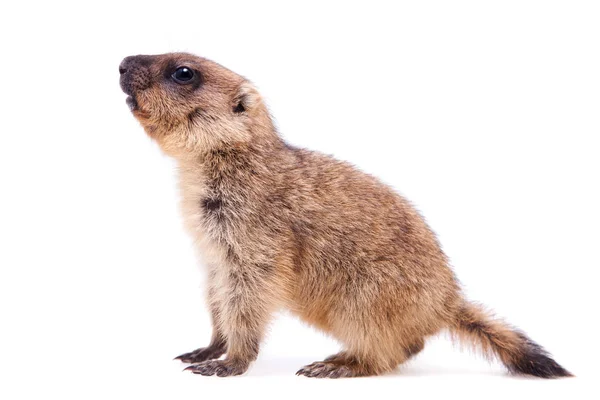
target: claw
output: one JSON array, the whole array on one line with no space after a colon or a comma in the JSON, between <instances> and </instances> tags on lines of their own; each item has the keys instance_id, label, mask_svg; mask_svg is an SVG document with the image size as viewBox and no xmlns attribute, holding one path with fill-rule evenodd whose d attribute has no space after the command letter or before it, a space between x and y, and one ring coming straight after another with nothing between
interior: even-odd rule
<instances>
[{"instance_id":1,"label":"claw","mask_svg":"<svg viewBox=\"0 0 600 400\"><path fill-rule=\"evenodd\" d=\"M185 360L190 360L190 357L192 357L194 353L195 352L187 352L189 353L184 353L174 358L173 360L179 360L183 362L185 362Z\"/></svg>"},{"instance_id":2,"label":"claw","mask_svg":"<svg viewBox=\"0 0 600 400\"><path fill-rule=\"evenodd\" d=\"M220 357L226 351L223 349L209 346L205 348L200 348L194 351L187 353L182 354L174 358L174 360L179 360L185 363L199 363L207 360L216 359Z\"/></svg>"}]
</instances>

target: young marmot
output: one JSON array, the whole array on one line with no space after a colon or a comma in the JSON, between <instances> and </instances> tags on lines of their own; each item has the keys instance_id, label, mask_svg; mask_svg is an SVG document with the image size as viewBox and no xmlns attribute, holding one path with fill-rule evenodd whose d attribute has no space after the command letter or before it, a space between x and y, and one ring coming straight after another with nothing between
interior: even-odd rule
<instances>
[{"instance_id":1,"label":"young marmot","mask_svg":"<svg viewBox=\"0 0 600 400\"><path fill-rule=\"evenodd\" d=\"M192 365L185 369L204 375L230 376L244 373L256 357L267 325L274 311L284 307L311 325L325 331L343 344L343 351L299 369L298 374L310 377L348 377L380 374L393 369L422 350L426 338L445 328L462 340L480 345L488 355L497 356L512 373L551 378L571 375L523 333L498 320L477 305L466 300L434 234L414 208L407 201L379 180L327 155L290 146L279 137L261 96L249 81L214 62L190 54L176 53L152 56L139 55L125 58L120 66L120 83L132 112L152 139L178 162L183 215L208 271L208 298L213 324L212 340L208 346L176 357Z\"/></svg>"}]
</instances>

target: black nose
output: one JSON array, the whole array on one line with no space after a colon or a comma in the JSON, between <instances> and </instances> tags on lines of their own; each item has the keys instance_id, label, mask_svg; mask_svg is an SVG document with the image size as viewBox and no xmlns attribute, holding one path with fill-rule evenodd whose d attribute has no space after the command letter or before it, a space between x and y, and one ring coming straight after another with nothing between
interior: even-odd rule
<instances>
[{"instance_id":1,"label":"black nose","mask_svg":"<svg viewBox=\"0 0 600 400\"><path fill-rule=\"evenodd\" d=\"M154 57L156 56L139 55L131 56L125 57L122 61L119 66L119 71L121 74L126 73L128 69L139 66L147 67L151 64Z\"/></svg>"},{"instance_id":2,"label":"black nose","mask_svg":"<svg viewBox=\"0 0 600 400\"><path fill-rule=\"evenodd\" d=\"M136 58L137 60L138 56L129 56L125 58L124 58L120 64L119 67L119 71L120 75L121 75L125 74L132 65L136 63Z\"/></svg>"},{"instance_id":3,"label":"black nose","mask_svg":"<svg viewBox=\"0 0 600 400\"><path fill-rule=\"evenodd\" d=\"M150 67L154 56L136 55L138 56L130 56L123 59L119 66L120 80L120 85L122 89L126 94L133 95L137 92L144 90L150 86L151 82L151 74Z\"/></svg>"}]
</instances>

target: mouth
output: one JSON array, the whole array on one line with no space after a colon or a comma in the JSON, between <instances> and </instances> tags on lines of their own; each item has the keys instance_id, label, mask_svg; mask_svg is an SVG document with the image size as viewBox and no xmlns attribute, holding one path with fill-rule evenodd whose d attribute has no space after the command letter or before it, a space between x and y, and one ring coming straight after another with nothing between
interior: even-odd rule
<instances>
[{"instance_id":1,"label":"mouth","mask_svg":"<svg viewBox=\"0 0 600 400\"><path fill-rule=\"evenodd\" d=\"M136 100L133 96L129 95L126 99L126 103L132 112L138 109L138 105Z\"/></svg>"}]
</instances>

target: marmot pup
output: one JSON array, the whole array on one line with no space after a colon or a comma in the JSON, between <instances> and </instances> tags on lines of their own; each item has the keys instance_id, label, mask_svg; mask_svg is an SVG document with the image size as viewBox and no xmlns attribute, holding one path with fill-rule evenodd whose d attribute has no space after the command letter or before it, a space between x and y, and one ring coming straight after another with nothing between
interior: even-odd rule
<instances>
[{"instance_id":1,"label":"marmot pup","mask_svg":"<svg viewBox=\"0 0 600 400\"><path fill-rule=\"evenodd\" d=\"M343 351L299 369L300 376L333 378L375 375L390 371L422 350L426 338L446 328L463 341L480 345L487 354L498 357L510 372L548 378L571 376L547 352L521 332L496 319L479 306L465 299L438 241L419 213L402 197L375 178L329 156L287 145L279 136L261 96L248 80L212 61L182 52L153 56L139 55L125 58L120 66L120 83L132 112L149 136L178 163L184 220L207 267L207 294L214 328L209 346L176 357L192 365L185 369L204 375L226 376L243 374L256 357L268 322L275 311L284 307L309 324L336 338L343 346Z\"/></svg>"}]
</instances>

